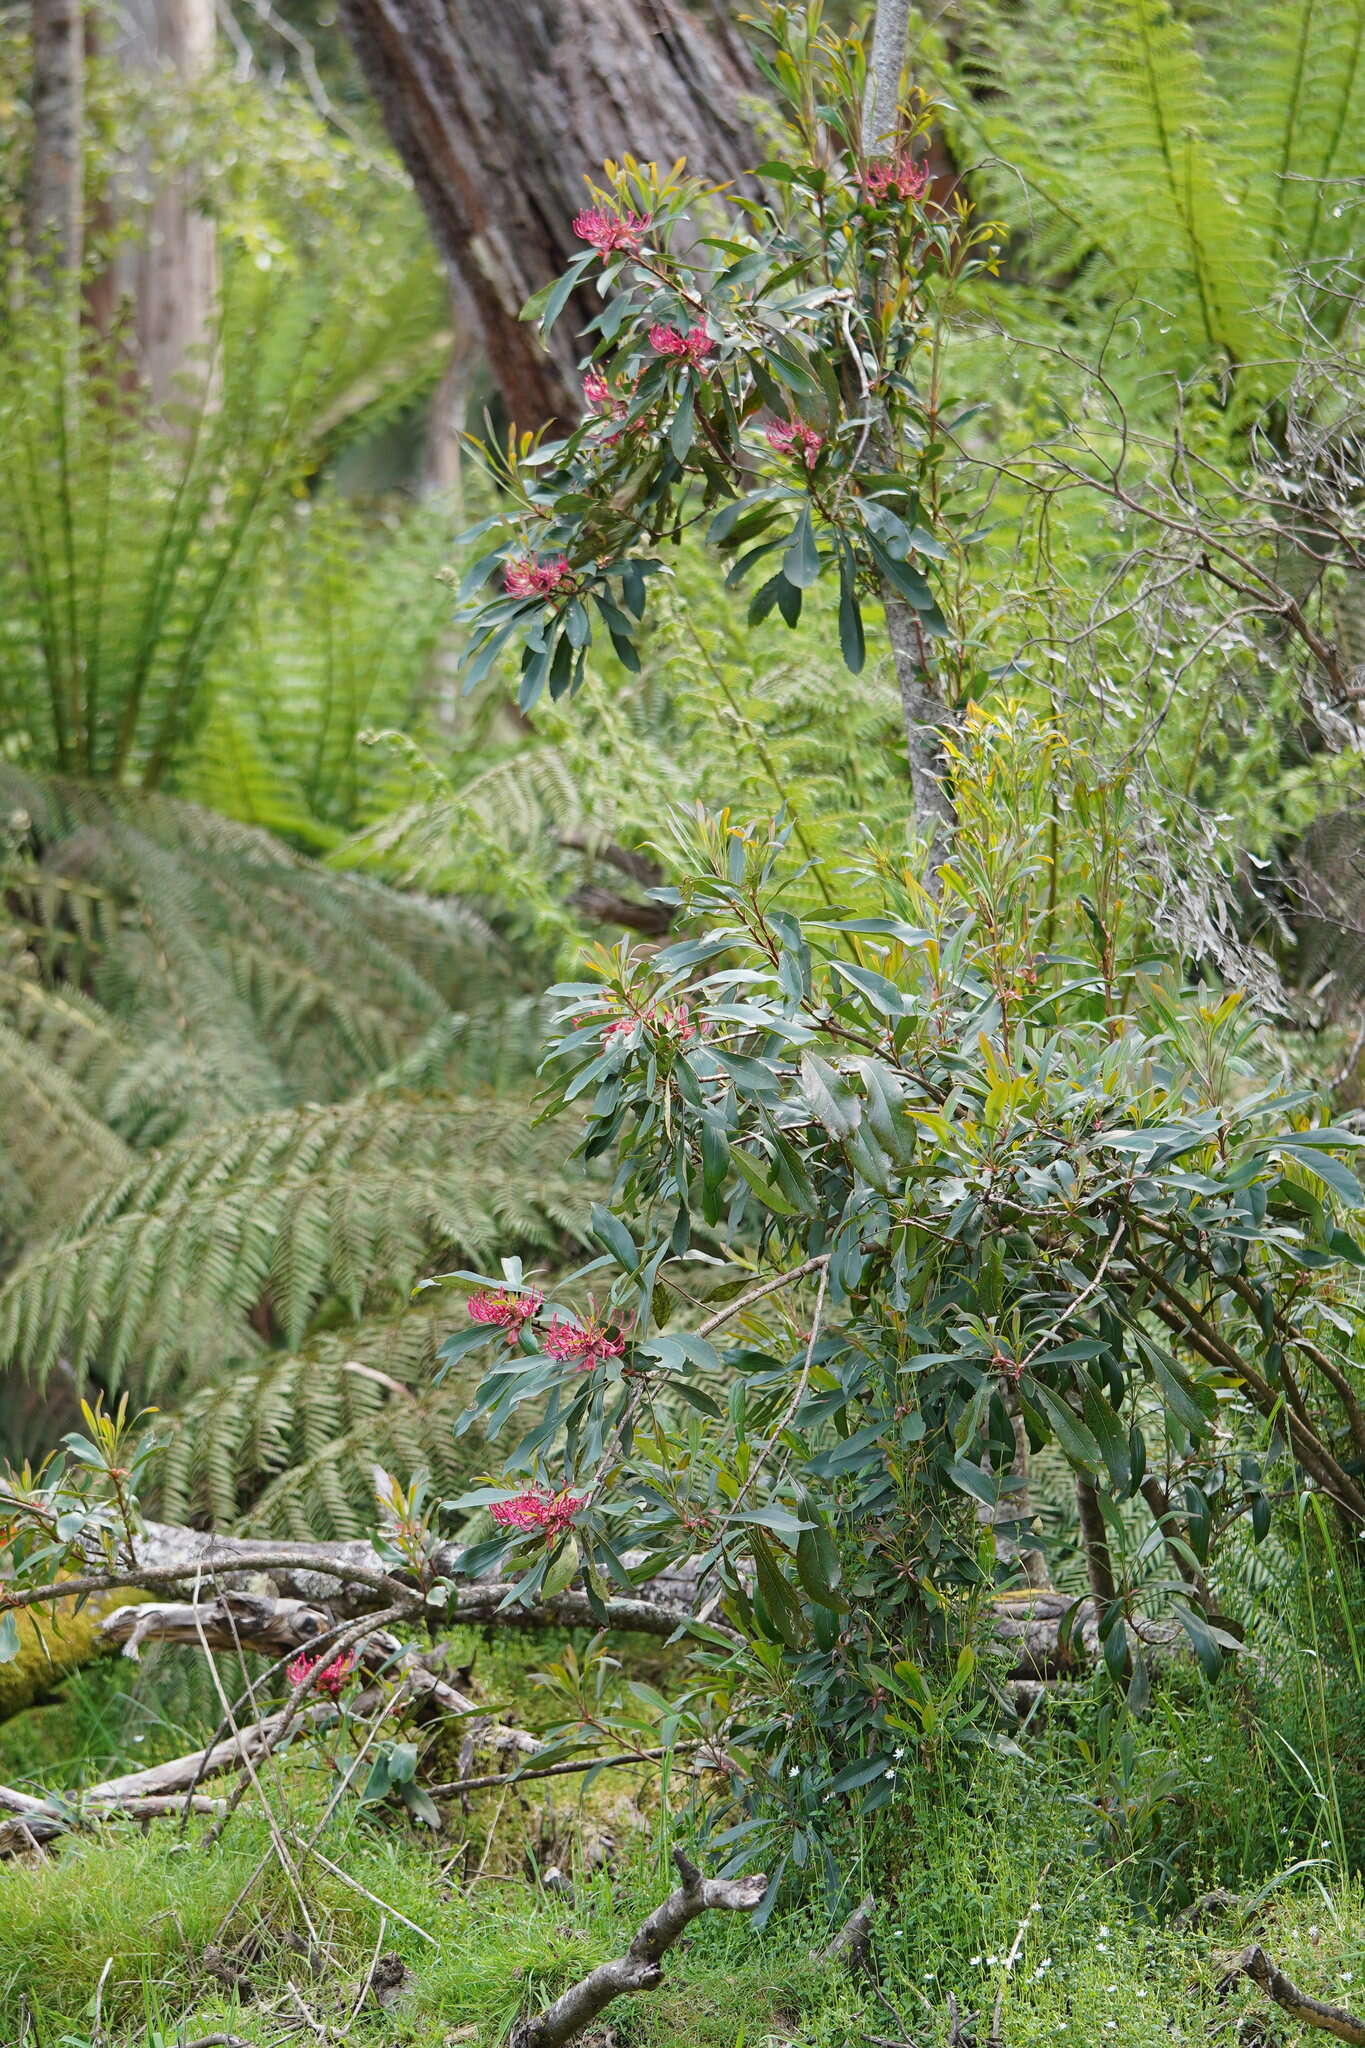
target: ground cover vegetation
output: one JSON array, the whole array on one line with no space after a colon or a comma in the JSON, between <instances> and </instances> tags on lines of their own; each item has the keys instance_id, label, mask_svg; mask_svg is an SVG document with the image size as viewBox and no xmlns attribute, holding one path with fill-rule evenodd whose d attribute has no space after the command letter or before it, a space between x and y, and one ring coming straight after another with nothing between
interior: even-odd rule
<instances>
[{"instance_id":1,"label":"ground cover vegetation","mask_svg":"<svg viewBox=\"0 0 1365 2048\"><path fill-rule=\"evenodd\" d=\"M381 65L368 13L268 6L226 12L216 57L196 0L156 0L148 56L115 15L46 0L2 15L11 284L0 319L0 708L0 1556L0 2010L5 2038L49 2044L329 2041L853 2044L1363 2040L1361 1127L1359 220L1365 16L1357 0L1193 9L1140 0L1070 8L765 7L709 71L739 95L716 129L753 162L675 164L625 132L550 242L577 251L501 346L508 281L452 244L429 138L501 129L528 208L556 189L515 104L462 105L435 60L414 130L400 21ZM624 0L599 0L601 51L632 34ZM576 149L570 56L545 68ZM556 418L526 416L539 338ZM384 131L417 181L454 293Z\"/></svg>"}]
</instances>

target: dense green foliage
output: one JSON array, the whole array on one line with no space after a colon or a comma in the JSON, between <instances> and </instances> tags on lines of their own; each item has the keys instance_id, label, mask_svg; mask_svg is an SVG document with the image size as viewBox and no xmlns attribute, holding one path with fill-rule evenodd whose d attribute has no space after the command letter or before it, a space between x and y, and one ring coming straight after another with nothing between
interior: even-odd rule
<instances>
[{"instance_id":1,"label":"dense green foliage","mask_svg":"<svg viewBox=\"0 0 1365 2048\"><path fill-rule=\"evenodd\" d=\"M114 1550L139 1512L300 1540L402 1528L409 1560L450 1536L527 1600L578 1578L596 1603L681 1565L710 1574L706 1615L681 1641L449 1628L427 1610L462 1687L573 1762L668 1749L667 1764L501 1786L424 1801L467 1771L479 1730L386 1700L296 1733L213 1845L114 1823L0 1871L0 2034L34 2044L276 2037L307 2009L354 2040L499 2043L514 2017L623 1945L663 1890L673 1841L777 1875L758 1925L707 1916L653 1998L612 2009L620 2041L726 2048L943 2037L956 2003L1011 2046L1300 2038L1224 1961L1254 1938L1316 1996L1360 2003L1365 1405L1354 1024L1334 1038L1359 976L1360 277L1365 1L969 5L916 23L904 155L861 133L862 43L841 7L778 6L754 27L770 96L764 190L707 196L704 166L608 170L582 261L527 311L563 320L575 282L601 286L579 428L496 446L455 519L415 455L451 321L415 201L375 139L318 9L257 9L251 48L305 17L327 76L133 80L95 55L87 175L104 200L128 184L131 134L194 188L217 222L223 280L212 352L164 412L139 391L120 342L25 270L16 228L28 165L27 44L0 9L0 211L16 253L0 330L0 1432L10 1458L41 1457L91 1402L62 1460L8 1494L2 1568L38 1578ZM87 1666L92 1627L0 1617L0 1703L57 1695L0 1726L0 1779L61 1795L208 1740L225 1705L194 1648ZM884 652L886 601L918 621L925 672L948 707L953 840L935 877L907 799L905 689ZM999 1629L1044 1574L1065 1608L1047 1680L1014 1679ZM867 1889L878 1897L867 1976L817 1957L831 1922ZM414 1980L389 2018L357 1996L378 1947L400 1951ZM1214 1885L1241 1895L1222 1923L1178 1915ZM1295 986L1306 902L1316 921L1311 987ZM331 1971L308 1975L309 1922L326 1924ZM244 1657L262 1709L291 1682Z\"/></svg>"}]
</instances>

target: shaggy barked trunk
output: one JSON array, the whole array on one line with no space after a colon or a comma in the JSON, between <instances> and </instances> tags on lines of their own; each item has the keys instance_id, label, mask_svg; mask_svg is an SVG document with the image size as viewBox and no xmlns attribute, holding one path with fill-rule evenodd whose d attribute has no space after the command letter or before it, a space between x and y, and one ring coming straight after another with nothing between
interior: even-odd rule
<instances>
[{"instance_id":1,"label":"shaggy barked trunk","mask_svg":"<svg viewBox=\"0 0 1365 2048\"><path fill-rule=\"evenodd\" d=\"M463 314L475 324L509 414L524 429L574 417L582 405L576 369L580 320L561 320L547 351L535 328L519 318L525 302L582 251L570 223L588 203L587 177L601 179L603 162L632 156L665 169L684 156L693 172L719 183L742 176L760 154L739 104L755 80L741 41L719 13L707 22L672 0L589 0L575 8L551 7L538 0L404 0L342 0L340 15L370 89L427 213L436 242L455 282Z\"/></svg>"}]
</instances>

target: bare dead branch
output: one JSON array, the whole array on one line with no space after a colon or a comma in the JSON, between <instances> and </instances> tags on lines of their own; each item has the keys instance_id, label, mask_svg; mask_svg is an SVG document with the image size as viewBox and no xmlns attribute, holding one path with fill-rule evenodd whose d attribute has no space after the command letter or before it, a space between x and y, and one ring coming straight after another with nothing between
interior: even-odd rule
<instances>
[{"instance_id":1,"label":"bare dead branch","mask_svg":"<svg viewBox=\"0 0 1365 2048\"><path fill-rule=\"evenodd\" d=\"M606 1757L588 1756L505 1773L468 1777L428 1787L431 1797L463 1795L471 1791L514 1785L525 1782L586 1773L594 1769L606 1770L660 1761L670 1756L693 1753L701 1746L696 1743L683 1743L669 1748L659 1747L623 1753Z\"/></svg>"},{"instance_id":2,"label":"bare dead branch","mask_svg":"<svg viewBox=\"0 0 1365 2048\"><path fill-rule=\"evenodd\" d=\"M1242 1952L1223 1982L1226 1989L1241 1975L1247 1976L1276 2003L1300 2023L1326 2032L1338 2039L1365 2048L1365 2021L1345 2008L1317 2000L1297 1987L1273 1962L1259 1945L1254 1944Z\"/></svg>"},{"instance_id":3,"label":"bare dead branch","mask_svg":"<svg viewBox=\"0 0 1365 2048\"><path fill-rule=\"evenodd\" d=\"M683 1882L646 1921L635 1936L626 1955L596 1967L537 2017L519 2022L510 2037L509 2048L563 2048L620 1995L655 1989L662 1980L661 1957L675 1944L692 1921L708 1910L752 1912L761 1904L767 1888L767 1875L754 1875L735 1880L706 1879L681 1849L675 1849L672 1857Z\"/></svg>"},{"instance_id":4,"label":"bare dead branch","mask_svg":"<svg viewBox=\"0 0 1365 2048\"><path fill-rule=\"evenodd\" d=\"M865 1958L869 1944L871 1927L877 1904L874 1894L868 1893L849 1915L828 1943L815 1952L815 1960L821 1963L843 1961L851 1967L857 1967Z\"/></svg>"}]
</instances>

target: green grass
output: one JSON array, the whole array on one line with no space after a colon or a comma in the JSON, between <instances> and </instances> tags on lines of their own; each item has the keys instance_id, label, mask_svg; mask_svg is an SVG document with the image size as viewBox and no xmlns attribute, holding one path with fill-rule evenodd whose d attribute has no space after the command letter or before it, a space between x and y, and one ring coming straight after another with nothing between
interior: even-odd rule
<instances>
[{"instance_id":1,"label":"green grass","mask_svg":"<svg viewBox=\"0 0 1365 2048\"><path fill-rule=\"evenodd\" d=\"M499 1806L491 1794L437 1838L344 1804L320 1846L371 1898L299 1856L300 1897L274 1855L263 1817L249 1802L211 1851L197 1822L181 1840L170 1823L142 1832L126 1822L69 1842L44 1862L0 1871L0 2041L85 2042L99 1980L104 2024L121 2045L161 2027L168 2041L226 2029L255 2044L277 2042L293 1984L320 2021L341 2028L377 1944L401 1954L416 1980L400 2015L360 2014L344 2039L438 2048L452 2037L493 2048L517 2013L621 1949L669 1884L667 1825L641 1814L620 1788L603 1779L584 1800L575 1785L526 1786ZM878 1982L909 2028L942 2038L950 1991L964 2010L989 2009L1003 1992L1004 2038L1015 2048L1074 2041L1092 2048L1164 2048L1265 2004L1247 1985L1218 2001L1223 1956L1254 1932L1287 1971L1316 1995L1350 2002L1352 1981L1365 1988L1365 1899L1329 1844L1305 1860L1302 1841L1255 1839L1256 1885L1246 1886L1246 1829L1266 1824L1287 1781L1255 1770L1256 1742L1234 1747L1245 1706L1233 1690L1176 1689L1145 1724L1137 1774L1204 1769L1203 1796L1177 1795L1128 1840L1095 1824L1105 1794L1077 1770L1077 1734L1058 1727L1029 1762L984 1754L969 1772L919 1773L864 1850L886 1870L873 1947ZM663 1989L614 2008L618 2040L644 2048L766 2048L777 2042L847 2048L891 2027L867 1980L813 1960L828 1920L813 1904L791 1901L760 1930L744 1919L709 1918L670 1960ZM1185 1887L1236 1882L1251 1901L1245 1918L1184 1932L1169 1915L1160 1880L1166 1864L1184 1871ZM294 1830L307 1835L332 1780L321 1748L274 1767L272 1807ZM102 1750L111 1716L129 1696L125 1671L87 1672L62 1712ZM205 1970L205 1949L253 1942L248 2003L226 1994ZM318 1981L289 1937L307 1935L306 1911L330 1958ZM551 1853L575 1873L571 1901L537 1881ZM581 1855L608 1825L616 1839L602 1868L586 1872ZM1280 2015L1260 2039L1279 2048L1299 2037ZM263 1856L268 1861L245 1906L226 1918ZM497 1854L484 1857L495 1813Z\"/></svg>"},{"instance_id":2,"label":"green grass","mask_svg":"<svg viewBox=\"0 0 1365 2048\"><path fill-rule=\"evenodd\" d=\"M904 1766L897 1807L844 1837L850 1897L872 1883L879 1897L872 1952L876 1983L912 2035L945 2039L948 1998L988 2017L998 1995L1008 2048L1154 2048L1226 2038L1253 2012L1262 2048L1295 2048L1301 2032L1246 1982L1219 1993L1228 1958L1253 1937L1312 1995L1365 2006L1365 1697L1349 1617L1356 1587L1321 1576L1315 1616L1281 1603L1274 1618L1280 1653L1206 1685L1191 1666L1169 1672L1142 1720L1116 1718L1100 1681L1029 1731L1024 1757L979 1750ZM256 2044L281 2043L296 1994L339 2041L410 2048L496 2048L515 2016L622 1949L672 1881L667 1852L687 1827L677 1783L671 1818L647 1772L527 1784L450 1809L439 1836L345 1798L318 1843L351 1884L296 1849L297 1887L273 1851L263 1812L251 1797L212 1849L201 1825L119 1823L67 1841L44 1861L0 1866L0 2042L87 2048L100 1980L104 2048L157 2048L223 2030ZM669 1960L661 1990L614 2006L610 2019L621 2048L856 2048L896 2029L871 1980L814 1960L835 1911L822 1898L785 1896L766 1925L711 1915ZM217 1718L214 1697L192 1652L162 1648L140 1668L116 1659L67 1679L59 1701L0 1723L0 1780L70 1787L195 1746ZM561 1710L528 1678L562 1649L560 1640L463 1631L454 1648L481 1697L525 1725L542 1727ZM315 1828L347 1739L337 1734L296 1746L266 1772L272 1810L296 1842ZM399 1952L414 1980L400 2012L349 2011L376 1948ZM231 1996L205 1968L205 1950L248 1945L251 1998ZM1223 1921L1188 1929L1178 1917L1190 1898L1221 1885L1240 1894L1242 1909ZM328 1956L316 1980L297 1944L313 1924ZM446 1734L432 1746L427 1778L455 1773ZM552 1861L573 1875L570 1898L540 1881ZM671 1675L649 1651L640 1667L667 1690Z\"/></svg>"},{"instance_id":3,"label":"green grass","mask_svg":"<svg viewBox=\"0 0 1365 2048\"><path fill-rule=\"evenodd\" d=\"M151 2024L197 2034L227 2029L260 2044L276 2041L290 1978L317 2017L338 2025L378 1941L402 1954L417 1982L400 2018L360 2017L347 2039L437 2048L456 2029L492 2048L523 2003L550 1996L594 1963L619 1952L669 1882L652 1842L638 1841L611 1871L580 1879L571 1905L522 1877L484 1878L468 1889L441 1878L441 1853L354 1820L332 1831L327 1853L385 1904L382 1912L315 1865L304 1883L308 1912L332 1959L319 1982L285 1936L305 1933L301 1908L277 1864L271 1865L229 1938L257 1937L260 1953L247 1967L257 1998L248 2004L224 1995L203 1970L204 1951L269 1842L262 1824L248 1817L210 1854L195 1833L181 1844L167 1828L145 1836L128 1826L70 1844L59 1859L0 1878L0 2039L21 2039L25 2001L43 2043L85 2027L104 1967L103 2017L121 2043ZM874 1953L885 1993L911 2026L941 2024L950 1990L965 2009L989 2007L1002 1989L1010 2048L1040 2048L1059 2039L1132 2048L1203 2038L1210 2020L1257 2007L1250 1986L1217 2007L1221 1950L1239 1938L1236 1924L1185 1935L1136 1916L1103 1873L1053 1875L1042 1854L1058 1843L1001 1836L983 1858L980 1831L939 1814L938 1860L880 1915ZM779 1912L761 1933L741 1919L709 1919L671 1960L663 1989L615 2008L620 2040L651 2048L757 2048L773 2039L844 2048L889 2019L860 1979L811 1958L822 1927L806 1910ZM1365 1985L1365 1901L1356 1882L1303 1873L1268 1894L1254 1930L1284 1968L1317 1995L1349 2001L1352 1981ZM430 1943L401 1923L399 1913L434 1937ZM1262 2039L1293 2042L1293 2028ZM931 1885L938 1909L924 1913Z\"/></svg>"}]
</instances>

